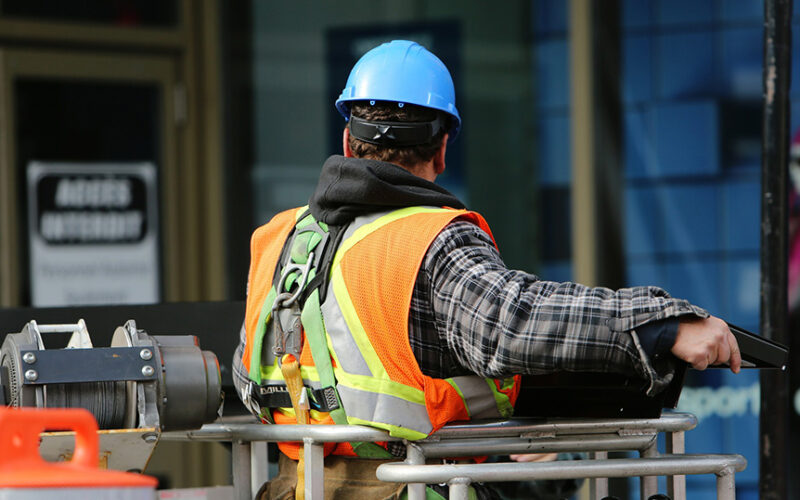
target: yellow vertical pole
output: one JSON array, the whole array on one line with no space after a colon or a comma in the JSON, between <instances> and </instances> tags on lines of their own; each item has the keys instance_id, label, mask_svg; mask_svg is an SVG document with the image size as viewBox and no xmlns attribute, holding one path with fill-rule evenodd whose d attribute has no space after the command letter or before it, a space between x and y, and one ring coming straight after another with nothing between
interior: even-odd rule
<instances>
[{"instance_id":1,"label":"yellow vertical pole","mask_svg":"<svg viewBox=\"0 0 800 500\"><path fill-rule=\"evenodd\" d=\"M594 160L594 119L592 51L592 0L569 0L569 22L570 92L571 102L570 113L571 123L572 179L571 186L573 273L574 280L587 285L596 285L598 280L597 245L597 228L595 221L597 190Z\"/></svg>"}]
</instances>

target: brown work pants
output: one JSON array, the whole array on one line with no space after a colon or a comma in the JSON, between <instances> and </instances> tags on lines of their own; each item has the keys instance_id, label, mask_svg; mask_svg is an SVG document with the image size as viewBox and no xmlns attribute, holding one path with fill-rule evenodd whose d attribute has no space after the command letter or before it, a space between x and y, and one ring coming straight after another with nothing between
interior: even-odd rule
<instances>
[{"instance_id":1,"label":"brown work pants","mask_svg":"<svg viewBox=\"0 0 800 500\"><path fill-rule=\"evenodd\" d=\"M392 483L380 481L376 477L376 469L380 465L394 460L365 459L330 455L325 458L324 479L324 499L329 500L350 500L354 499L367 500L398 500L404 488L404 483ZM280 452L278 476L263 485L257 497L260 500L294 500L297 477L297 462L292 460Z\"/></svg>"}]
</instances>

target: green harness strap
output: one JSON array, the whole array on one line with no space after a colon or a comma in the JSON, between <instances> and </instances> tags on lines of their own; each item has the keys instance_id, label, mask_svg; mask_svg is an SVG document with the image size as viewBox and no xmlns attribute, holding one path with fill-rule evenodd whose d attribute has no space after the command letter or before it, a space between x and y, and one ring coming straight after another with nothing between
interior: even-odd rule
<instances>
[{"instance_id":1,"label":"green harness strap","mask_svg":"<svg viewBox=\"0 0 800 500\"><path fill-rule=\"evenodd\" d=\"M251 358L250 367L248 367L248 377L257 384L261 384L261 357L263 342L266 332L267 323L271 320L271 313L277 294L274 286L272 286L264 301L260 312L256 331L254 337L254 344L251 350Z\"/></svg>"}]
</instances>

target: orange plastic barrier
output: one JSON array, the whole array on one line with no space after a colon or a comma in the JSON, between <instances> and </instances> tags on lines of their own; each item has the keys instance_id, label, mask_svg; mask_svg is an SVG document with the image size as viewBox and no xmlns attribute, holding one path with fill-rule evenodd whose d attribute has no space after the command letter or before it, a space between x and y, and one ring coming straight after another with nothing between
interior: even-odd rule
<instances>
[{"instance_id":1,"label":"orange plastic barrier","mask_svg":"<svg viewBox=\"0 0 800 500\"><path fill-rule=\"evenodd\" d=\"M85 409L20 409L0 407L0 492L9 489L21 489L32 490L46 488L70 489L97 488L97 493L108 493L122 489L138 489L153 498L157 480L151 477L130 473L98 469L99 453L98 426L92 414ZM75 451L71 460L57 463L44 461L39 452L40 433L45 431L75 431Z\"/></svg>"}]
</instances>

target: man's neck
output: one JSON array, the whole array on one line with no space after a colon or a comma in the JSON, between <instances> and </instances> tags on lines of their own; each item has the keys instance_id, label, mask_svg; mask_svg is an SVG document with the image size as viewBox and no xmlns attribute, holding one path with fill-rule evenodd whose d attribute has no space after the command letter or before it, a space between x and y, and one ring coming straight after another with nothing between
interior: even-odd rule
<instances>
[{"instance_id":1,"label":"man's neck","mask_svg":"<svg viewBox=\"0 0 800 500\"><path fill-rule=\"evenodd\" d=\"M431 182L435 182L436 177L437 177L433 163L433 160L417 164L411 167L399 164L396 164L410 173L418 177L420 177Z\"/></svg>"}]
</instances>

